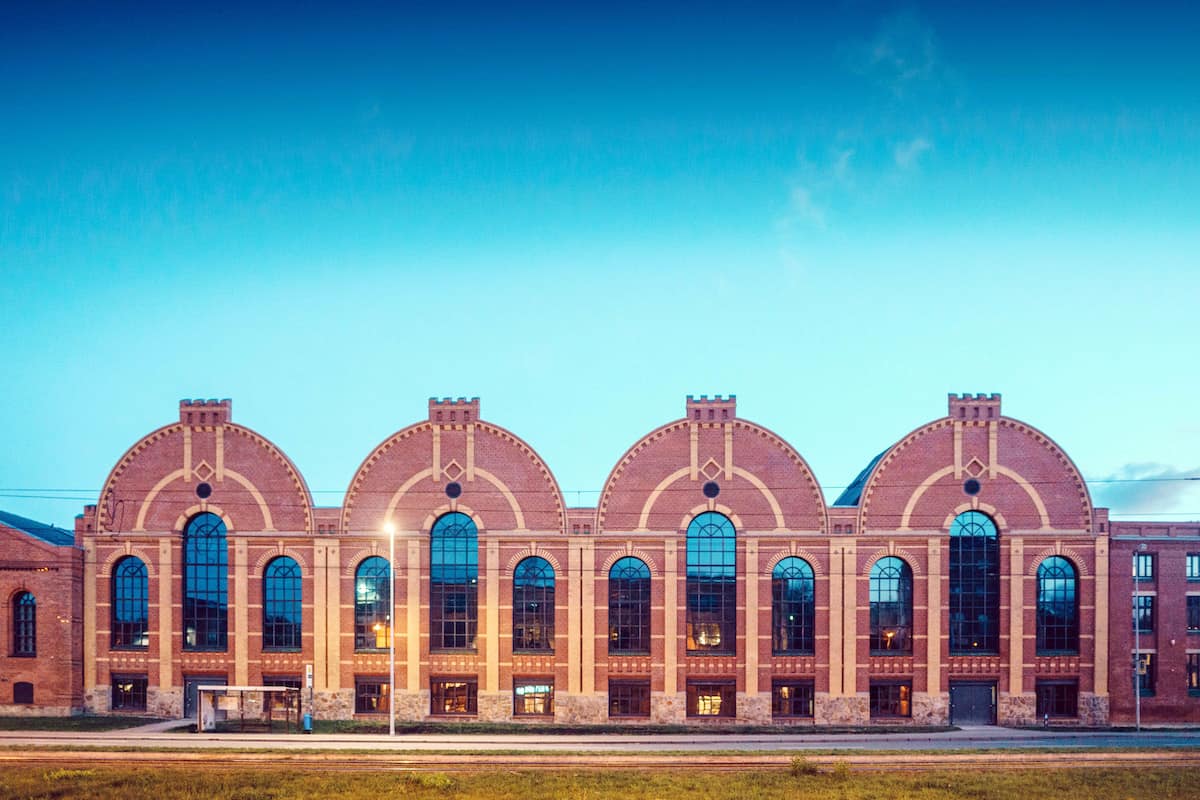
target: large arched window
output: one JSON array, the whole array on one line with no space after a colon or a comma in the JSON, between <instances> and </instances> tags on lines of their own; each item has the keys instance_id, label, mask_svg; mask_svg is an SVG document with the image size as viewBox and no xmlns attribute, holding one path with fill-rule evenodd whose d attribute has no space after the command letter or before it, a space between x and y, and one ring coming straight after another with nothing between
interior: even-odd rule
<instances>
[{"instance_id":1,"label":"large arched window","mask_svg":"<svg viewBox=\"0 0 1200 800\"><path fill-rule=\"evenodd\" d=\"M614 563L609 573L609 598L608 607L609 629L609 652L613 654L650 654L650 572L646 564L637 558L626 556Z\"/></svg>"},{"instance_id":2,"label":"large arched window","mask_svg":"<svg viewBox=\"0 0 1200 800\"><path fill-rule=\"evenodd\" d=\"M359 565L355 574L355 650L388 650L391 623L392 589L390 568L387 559L377 556L365 558Z\"/></svg>"},{"instance_id":3,"label":"large arched window","mask_svg":"<svg viewBox=\"0 0 1200 800\"><path fill-rule=\"evenodd\" d=\"M806 560L796 557L786 557L777 564L772 573L772 648L774 654L813 654L815 645L815 583L813 569Z\"/></svg>"},{"instance_id":4,"label":"large arched window","mask_svg":"<svg viewBox=\"0 0 1200 800\"><path fill-rule=\"evenodd\" d=\"M302 574L298 563L290 557L281 556L272 560L265 569L263 579L263 648L274 650L297 650L301 648L302 625Z\"/></svg>"},{"instance_id":5,"label":"large arched window","mask_svg":"<svg viewBox=\"0 0 1200 800\"><path fill-rule=\"evenodd\" d=\"M1079 653L1079 636L1076 569L1067 559L1057 556L1050 556L1039 565L1037 573L1036 647L1039 654Z\"/></svg>"},{"instance_id":6,"label":"large arched window","mask_svg":"<svg viewBox=\"0 0 1200 800\"><path fill-rule=\"evenodd\" d=\"M971 510L957 516L950 527L949 580L949 646L952 654L999 653L1000 603L1000 567L998 531L992 519L983 513Z\"/></svg>"},{"instance_id":7,"label":"large arched window","mask_svg":"<svg viewBox=\"0 0 1200 800\"><path fill-rule=\"evenodd\" d=\"M870 610L870 649L873 654L908 654L912 652L911 632L913 616L913 578L912 571L908 564L900 558L890 556L878 560L871 570L869 582Z\"/></svg>"},{"instance_id":8,"label":"large arched window","mask_svg":"<svg viewBox=\"0 0 1200 800\"><path fill-rule=\"evenodd\" d=\"M185 650L225 650L227 646L228 584L228 555L226 525L220 517L210 512L203 512L190 519L184 531L183 554L183 622Z\"/></svg>"},{"instance_id":9,"label":"large arched window","mask_svg":"<svg viewBox=\"0 0 1200 800\"><path fill-rule=\"evenodd\" d=\"M513 649L519 651L554 651L555 595L555 575L552 566L543 558L534 556L522 560L514 570L513 583Z\"/></svg>"},{"instance_id":10,"label":"large arched window","mask_svg":"<svg viewBox=\"0 0 1200 800\"><path fill-rule=\"evenodd\" d=\"M112 572L111 587L110 639L112 648L148 648L148 573L145 565L138 557L126 556L117 562Z\"/></svg>"},{"instance_id":11,"label":"large arched window","mask_svg":"<svg viewBox=\"0 0 1200 800\"><path fill-rule=\"evenodd\" d=\"M33 657L37 655L36 638L36 600L33 594L26 591L18 594L13 598L12 611L12 655L18 657Z\"/></svg>"},{"instance_id":12,"label":"large arched window","mask_svg":"<svg viewBox=\"0 0 1200 800\"><path fill-rule=\"evenodd\" d=\"M461 512L452 512L441 517L435 522L431 531L430 556L431 560L430 623L431 649L462 649L475 648L477 629L478 577L478 530L472 519Z\"/></svg>"},{"instance_id":13,"label":"large arched window","mask_svg":"<svg viewBox=\"0 0 1200 800\"><path fill-rule=\"evenodd\" d=\"M687 528L686 629L686 648L688 652L703 652L733 655L736 649L736 532L729 518L715 512L703 512L694 518Z\"/></svg>"}]
</instances>

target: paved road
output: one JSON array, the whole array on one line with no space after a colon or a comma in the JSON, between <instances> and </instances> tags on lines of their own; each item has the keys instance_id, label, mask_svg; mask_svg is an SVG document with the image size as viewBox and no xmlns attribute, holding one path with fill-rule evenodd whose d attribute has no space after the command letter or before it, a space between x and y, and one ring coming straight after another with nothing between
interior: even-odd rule
<instances>
[{"instance_id":1,"label":"paved road","mask_svg":"<svg viewBox=\"0 0 1200 800\"><path fill-rule=\"evenodd\" d=\"M627 753L674 751L703 751L760 752L808 750L912 750L1054 748L1152 748L1157 749L1200 748L1200 729L1135 732L1087 732L1025 731L994 727L980 727L937 733L846 734L646 735L495 735L459 734L361 735L242 734L234 733L210 734L164 733L161 725L99 733L0 731L0 748L29 746L173 749L178 748L237 748L441 751L513 751Z\"/></svg>"}]
</instances>

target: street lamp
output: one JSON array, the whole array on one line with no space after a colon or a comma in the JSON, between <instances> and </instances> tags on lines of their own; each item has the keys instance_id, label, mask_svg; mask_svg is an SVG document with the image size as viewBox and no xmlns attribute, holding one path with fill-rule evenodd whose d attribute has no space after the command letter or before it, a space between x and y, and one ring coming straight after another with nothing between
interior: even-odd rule
<instances>
[{"instance_id":1,"label":"street lamp","mask_svg":"<svg viewBox=\"0 0 1200 800\"><path fill-rule=\"evenodd\" d=\"M395 635L394 631L395 609L394 597L395 593L395 526L389 520L383 527L389 538L389 591L388 624L389 674L388 694L389 716L389 736L395 737L395 704L394 700L395 686Z\"/></svg>"}]
</instances>

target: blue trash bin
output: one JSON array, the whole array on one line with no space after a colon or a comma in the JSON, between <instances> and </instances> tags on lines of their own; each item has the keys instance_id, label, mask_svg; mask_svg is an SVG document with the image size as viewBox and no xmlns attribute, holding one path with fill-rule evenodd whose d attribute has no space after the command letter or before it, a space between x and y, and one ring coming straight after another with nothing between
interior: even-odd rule
<instances>
[{"instance_id":1,"label":"blue trash bin","mask_svg":"<svg viewBox=\"0 0 1200 800\"><path fill-rule=\"evenodd\" d=\"M310 734L312 733L312 717L311 713L305 713L303 717L303 733Z\"/></svg>"}]
</instances>

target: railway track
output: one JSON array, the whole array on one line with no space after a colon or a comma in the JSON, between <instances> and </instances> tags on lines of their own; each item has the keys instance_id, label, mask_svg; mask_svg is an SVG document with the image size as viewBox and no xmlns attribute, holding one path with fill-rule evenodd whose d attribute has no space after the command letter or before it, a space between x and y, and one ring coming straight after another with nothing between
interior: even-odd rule
<instances>
[{"instance_id":1,"label":"railway track","mask_svg":"<svg viewBox=\"0 0 1200 800\"><path fill-rule=\"evenodd\" d=\"M732 772L792 769L793 757L789 754L681 756L677 754L611 755L592 754L478 755L463 756L439 754L329 753L130 752L54 750L0 750L0 766L92 767L185 768L204 770L226 770L233 768L345 773L382 771L462 773L559 769L585 771L616 770L672 771L702 769L707 772ZM929 753L817 755L804 756L804 762L824 772L843 762L853 772L887 771L912 773L945 770L989 770L1138 767L1200 767L1200 751L1188 750L1094 752L933 754Z\"/></svg>"}]
</instances>

